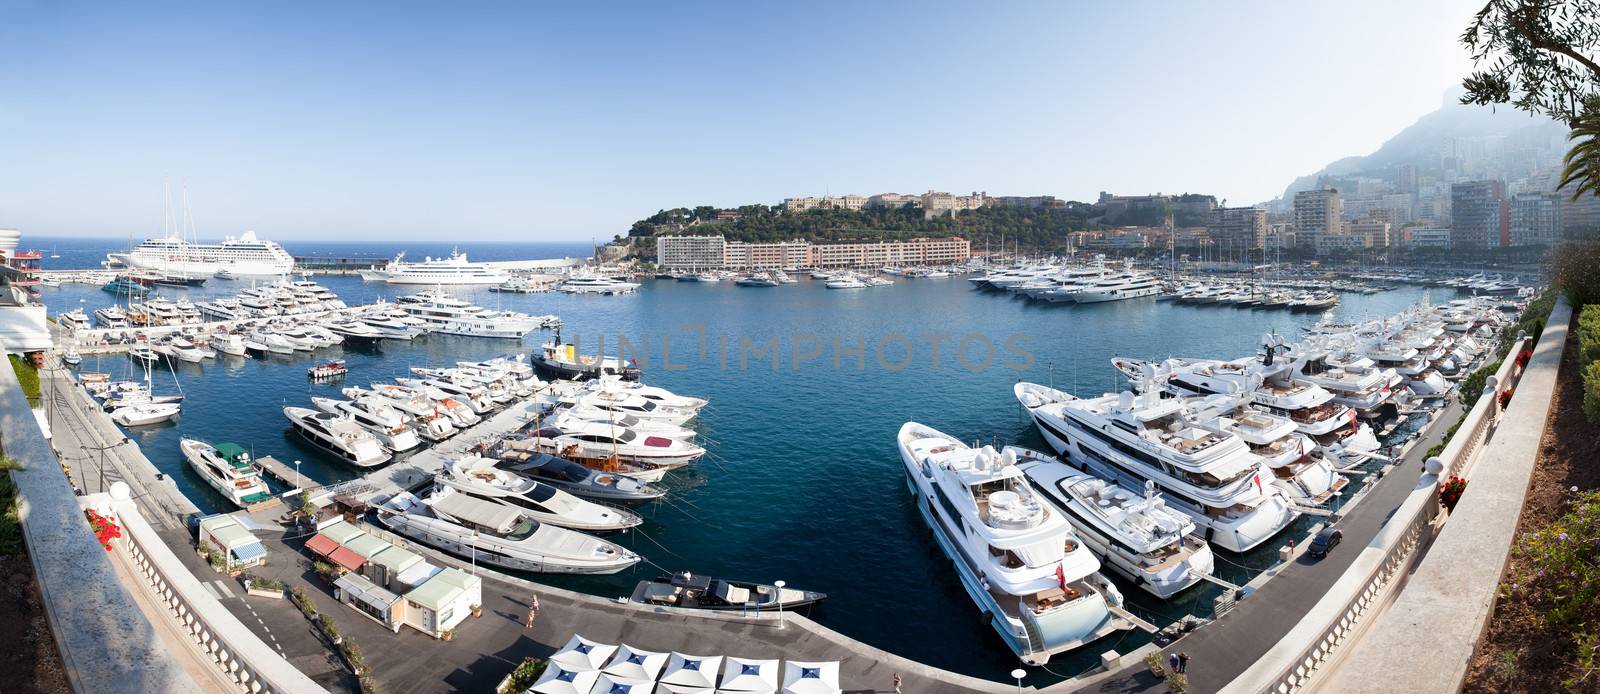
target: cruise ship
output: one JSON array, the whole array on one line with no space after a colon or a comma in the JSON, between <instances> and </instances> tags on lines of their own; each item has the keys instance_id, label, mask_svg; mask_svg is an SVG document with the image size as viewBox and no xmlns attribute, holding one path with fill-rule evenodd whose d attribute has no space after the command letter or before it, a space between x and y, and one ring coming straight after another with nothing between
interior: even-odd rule
<instances>
[{"instance_id":1,"label":"cruise ship","mask_svg":"<svg viewBox=\"0 0 1600 694\"><path fill-rule=\"evenodd\" d=\"M222 270L232 277L285 275L293 272L294 260L278 243L257 238L253 231L247 231L238 237L227 237L219 244L205 244L191 243L177 236L146 240L128 252L109 253L106 265L146 270L191 277L211 276Z\"/></svg>"},{"instance_id":2,"label":"cruise ship","mask_svg":"<svg viewBox=\"0 0 1600 694\"><path fill-rule=\"evenodd\" d=\"M449 285L499 285L511 278L508 273L484 263L474 263L469 261L466 254L457 250L446 258L426 257L423 262L413 263L404 261L404 252L399 254L381 269L361 270L359 274L366 281L380 281L392 284Z\"/></svg>"}]
</instances>

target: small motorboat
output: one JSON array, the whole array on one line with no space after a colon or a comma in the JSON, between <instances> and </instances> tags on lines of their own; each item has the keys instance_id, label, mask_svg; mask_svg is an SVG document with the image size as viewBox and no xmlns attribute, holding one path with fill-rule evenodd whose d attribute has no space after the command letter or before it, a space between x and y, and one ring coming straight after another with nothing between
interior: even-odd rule
<instances>
[{"instance_id":1,"label":"small motorboat","mask_svg":"<svg viewBox=\"0 0 1600 694\"><path fill-rule=\"evenodd\" d=\"M149 402L118 408L111 413L111 418L116 422L124 426L140 426L158 423L171 420L179 414L181 406L177 403L164 403Z\"/></svg>"},{"instance_id":2,"label":"small motorboat","mask_svg":"<svg viewBox=\"0 0 1600 694\"><path fill-rule=\"evenodd\" d=\"M733 610L747 612L790 610L815 604L827 598L825 593L784 588L766 584L718 579L687 573L638 582L631 597L632 602L647 605L709 610Z\"/></svg>"},{"instance_id":3,"label":"small motorboat","mask_svg":"<svg viewBox=\"0 0 1600 694\"><path fill-rule=\"evenodd\" d=\"M342 376L348 373L345 361L341 360L333 360L308 368L308 376L314 380L327 380Z\"/></svg>"},{"instance_id":4,"label":"small motorboat","mask_svg":"<svg viewBox=\"0 0 1600 694\"><path fill-rule=\"evenodd\" d=\"M61 361L71 366L78 366L82 361L82 357L77 350L75 346L68 346L61 356Z\"/></svg>"}]
</instances>

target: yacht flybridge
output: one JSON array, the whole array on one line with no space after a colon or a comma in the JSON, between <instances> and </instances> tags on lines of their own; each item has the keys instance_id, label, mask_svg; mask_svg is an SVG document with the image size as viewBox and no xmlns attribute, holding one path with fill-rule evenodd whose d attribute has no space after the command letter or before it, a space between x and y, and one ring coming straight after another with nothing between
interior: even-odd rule
<instances>
[{"instance_id":1,"label":"yacht flybridge","mask_svg":"<svg viewBox=\"0 0 1600 694\"><path fill-rule=\"evenodd\" d=\"M1016 463L1021 458L1049 460L1042 455L1021 449L970 448L955 438L910 421L901 427L897 438L909 488L933 535L953 564L962 585L1011 650L1029 664L1045 664L1053 655L1078 648L1134 624L1118 614L1124 598L1101 573L1099 562L1075 533L1065 514L1034 492Z\"/></svg>"},{"instance_id":2,"label":"yacht flybridge","mask_svg":"<svg viewBox=\"0 0 1600 694\"><path fill-rule=\"evenodd\" d=\"M382 268L359 271L362 279L368 281L382 281L390 284L407 285L498 285L510 278L506 272L485 263L469 262L466 254L456 250L446 258L427 257L423 262L405 262L403 251Z\"/></svg>"},{"instance_id":3,"label":"yacht flybridge","mask_svg":"<svg viewBox=\"0 0 1600 694\"><path fill-rule=\"evenodd\" d=\"M437 484L420 498L408 492L399 492L378 508L378 519L389 529L450 553L492 566L516 570L545 573L608 574L619 572L640 561L640 556L616 544L575 531L539 522L521 508L506 501L476 497L444 484Z\"/></svg>"},{"instance_id":4,"label":"yacht flybridge","mask_svg":"<svg viewBox=\"0 0 1600 694\"><path fill-rule=\"evenodd\" d=\"M1018 464L1031 486L1068 515L1077 534L1115 572L1152 594L1167 599L1202 580L1202 575L1213 573L1215 559L1209 545L1195 533L1195 524L1187 515L1167 507L1150 482L1141 494L1053 461L1045 460L1026 460Z\"/></svg>"},{"instance_id":5,"label":"yacht flybridge","mask_svg":"<svg viewBox=\"0 0 1600 694\"><path fill-rule=\"evenodd\" d=\"M1127 391L1084 400L1050 387L1024 382L1013 387L1017 399L1029 413L1046 441L1058 452L1069 455L1068 464L1127 487L1140 488L1152 480L1169 504L1192 517L1207 540L1233 552L1245 552L1259 545L1288 526L1299 514L1271 482L1273 478L1261 459L1235 434L1201 428L1187 418L1182 401L1161 398L1152 386L1139 395Z\"/></svg>"}]
</instances>

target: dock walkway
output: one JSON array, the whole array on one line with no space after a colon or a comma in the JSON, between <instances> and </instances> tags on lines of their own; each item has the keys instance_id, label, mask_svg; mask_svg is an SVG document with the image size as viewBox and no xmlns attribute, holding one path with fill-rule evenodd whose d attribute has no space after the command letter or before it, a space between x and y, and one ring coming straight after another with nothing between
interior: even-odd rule
<instances>
[{"instance_id":1,"label":"dock walkway","mask_svg":"<svg viewBox=\"0 0 1600 694\"><path fill-rule=\"evenodd\" d=\"M134 499L152 513L152 521L164 528L183 528L188 516L199 512L198 508L181 493L174 481L156 468L135 443L127 437L84 389L71 379L68 371L53 357L48 357L45 368L40 370L42 392L52 437L51 442L63 464L71 468L70 481L84 493L102 491L118 480L126 482L132 490Z\"/></svg>"},{"instance_id":2,"label":"dock walkway","mask_svg":"<svg viewBox=\"0 0 1600 694\"><path fill-rule=\"evenodd\" d=\"M1276 645L1345 573L1362 548L1371 542L1393 513L1413 491L1421 475L1424 455L1463 414L1460 404L1453 402L1439 411L1421 437L1413 442L1400 462L1374 483L1360 503L1350 507L1338 524L1344 535L1342 546L1320 560L1308 557L1303 543L1292 562L1267 570L1274 576L1223 616L1168 646L1164 653L1186 652L1190 657L1188 670L1191 692L1214 692L1222 689ZM1149 674L1144 664L1124 657L1122 669L1097 683L1090 691L1111 692L1165 691L1165 683Z\"/></svg>"}]
</instances>

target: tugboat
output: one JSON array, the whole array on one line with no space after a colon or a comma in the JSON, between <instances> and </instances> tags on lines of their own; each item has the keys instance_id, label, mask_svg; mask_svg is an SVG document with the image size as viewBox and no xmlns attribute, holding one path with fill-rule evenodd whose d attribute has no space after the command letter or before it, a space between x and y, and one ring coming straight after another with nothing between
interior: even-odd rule
<instances>
[{"instance_id":1,"label":"tugboat","mask_svg":"<svg viewBox=\"0 0 1600 694\"><path fill-rule=\"evenodd\" d=\"M308 368L308 376L315 381L321 381L328 380L342 376L348 373L345 361L341 359L337 359Z\"/></svg>"},{"instance_id":2,"label":"tugboat","mask_svg":"<svg viewBox=\"0 0 1600 694\"><path fill-rule=\"evenodd\" d=\"M825 593L785 588L764 584L716 579L687 573L660 577L653 580L639 581L631 597L631 601L639 604L693 609L756 612L762 611L791 610L819 603L827 597Z\"/></svg>"},{"instance_id":3,"label":"tugboat","mask_svg":"<svg viewBox=\"0 0 1600 694\"><path fill-rule=\"evenodd\" d=\"M558 326L553 341L543 344L541 352L533 357L534 365L548 373L560 378L576 380L588 380L604 375L611 375L626 381L637 381L641 374L640 369L630 360L625 360L619 357L583 355L577 353L577 345L573 343L562 343Z\"/></svg>"}]
</instances>

